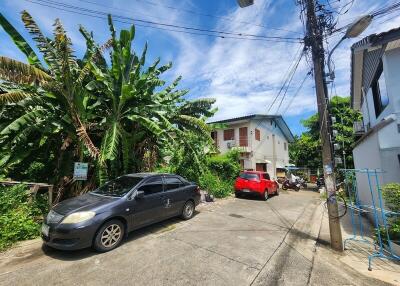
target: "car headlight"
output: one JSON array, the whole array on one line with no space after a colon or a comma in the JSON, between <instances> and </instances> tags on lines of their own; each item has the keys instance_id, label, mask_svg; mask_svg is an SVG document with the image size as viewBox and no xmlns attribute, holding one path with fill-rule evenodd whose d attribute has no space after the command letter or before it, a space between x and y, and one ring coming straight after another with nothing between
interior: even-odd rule
<instances>
[{"instance_id":1,"label":"car headlight","mask_svg":"<svg viewBox=\"0 0 400 286\"><path fill-rule=\"evenodd\" d=\"M86 211L82 212L79 212L73 213L64 218L64 220L60 223L64 224L68 224L79 223L90 219L94 217L95 216L95 212L91 211Z\"/></svg>"}]
</instances>

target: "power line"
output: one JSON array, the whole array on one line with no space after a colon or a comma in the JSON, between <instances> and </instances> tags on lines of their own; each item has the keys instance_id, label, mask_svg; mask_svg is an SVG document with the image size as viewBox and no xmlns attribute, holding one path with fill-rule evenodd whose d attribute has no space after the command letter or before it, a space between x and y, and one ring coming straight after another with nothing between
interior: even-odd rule
<instances>
[{"instance_id":1,"label":"power line","mask_svg":"<svg viewBox=\"0 0 400 286\"><path fill-rule=\"evenodd\" d=\"M307 78L312 74L310 70L305 76L300 85L293 96L290 100L290 101L286 107L283 113L281 114L285 114L287 112L294 100L297 96L301 90Z\"/></svg>"},{"instance_id":2,"label":"power line","mask_svg":"<svg viewBox=\"0 0 400 286\"><path fill-rule=\"evenodd\" d=\"M152 28L164 28L164 30L168 30L176 32L183 31L189 31L194 34L208 33L207 36L211 36L213 35L223 37L225 38L230 37L241 37L241 39L253 39L257 38L267 40L281 40L295 42L299 42L303 39L297 38L274 36L267 36L233 32L229 31L225 31L205 29L194 27L183 26L139 19L128 17L123 16L115 14L111 14L114 19L121 19L125 21L132 21L137 25ZM89 15L100 15L106 17L110 14L108 13L96 10L84 8L63 3L61 3L49 0L26 0L26 1L43 6L46 6L52 8L80 14L89 16ZM148 25L140 25L135 22L137 22L146 24Z\"/></svg>"},{"instance_id":3,"label":"power line","mask_svg":"<svg viewBox=\"0 0 400 286\"><path fill-rule=\"evenodd\" d=\"M277 114L285 98L290 85L293 79L303 55L304 55L304 50L300 55L300 56L295 66L288 83L286 87L285 91L282 97L277 109L275 113Z\"/></svg>"},{"instance_id":4,"label":"power line","mask_svg":"<svg viewBox=\"0 0 400 286\"><path fill-rule=\"evenodd\" d=\"M184 9L162 4L156 2L143 0L137 0L135 1L140 2L155 6L163 7L169 9L178 11L190 14L206 17L220 19L226 21L235 22L241 24L259 27L270 30L282 31L286 32L295 33L300 33L296 31L295 31L278 28L270 27L260 24L243 21L239 21L235 19L230 17L213 14L208 13L204 13L192 10ZM85 0L78 0L78 1L95 5L107 8L116 9L124 11L128 11L125 9L120 9L112 6L106 5L101 4L96 2Z\"/></svg>"},{"instance_id":5,"label":"power line","mask_svg":"<svg viewBox=\"0 0 400 286\"><path fill-rule=\"evenodd\" d=\"M368 14L372 16L374 18L381 18L390 14L396 11L400 10L400 1L394 3L389 5L385 5L375 10L373 10L367 13ZM349 23L339 28L335 29L331 32L331 35L337 32L340 32L346 29L351 25L354 23L352 22ZM351 19L355 19L359 17L352 17L354 18L349 18Z\"/></svg>"},{"instance_id":6,"label":"power line","mask_svg":"<svg viewBox=\"0 0 400 286\"><path fill-rule=\"evenodd\" d=\"M286 84L289 78L291 72L296 61L296 58L299 57L301 51L303 47L304 46L300 45L295 57L293 58L292 62L289 66L283 78L283 83L274 99L271 103L267 110L267 115L275 103L277 99L280 95Z\"/></svg>"},{"instance_id":7,"label":"power line","mask_svg":"<svg viewBox=\"0 0 400 286\"><path fill-rule=\"evenodd\" d=\"M303 55L304 55L304 51L303 46L300 46L296 57L290 66L286 74L285 73L284 81L280 89L272 102L269 107L267 111L268 114L274 104L281 94L284 89L286 88L285 93L286 95L286 93L295 73ZM282 100L280 104L279 107L282 103Z\"/></svg>"}]
</instances>

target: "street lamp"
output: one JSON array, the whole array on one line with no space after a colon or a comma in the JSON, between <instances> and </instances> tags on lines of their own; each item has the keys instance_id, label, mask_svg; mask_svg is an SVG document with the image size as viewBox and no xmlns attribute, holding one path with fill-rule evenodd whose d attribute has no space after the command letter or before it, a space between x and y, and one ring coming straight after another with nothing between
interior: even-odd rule
<instances>
[{"instance_id":1,"label":"street lamp","mask_svg":"<svg viewBox=\"0 0 400 286\"><path fill-rule=\"evenodd\" d=\"M370 15L364 15L352 23L347 29L345 34L335 46L333 47L328 56L328 64L329 76L331 80L334 80L335 76L331 66L331 57L336 48L341 44L343 40L350 38L354 38L359 36L370 24L374 16Z\"/></svg>"},{"instance_id":2,"label":"street lamp","mask_svg":"<svg viewBox=\"0 0 400 286\"><path fill-rule=\"evenodd\" d=\"M248 6L250 6L254 4L254 0L237 0L238 5L242 8L244 8Z\"/></svg>"}]
</instances>

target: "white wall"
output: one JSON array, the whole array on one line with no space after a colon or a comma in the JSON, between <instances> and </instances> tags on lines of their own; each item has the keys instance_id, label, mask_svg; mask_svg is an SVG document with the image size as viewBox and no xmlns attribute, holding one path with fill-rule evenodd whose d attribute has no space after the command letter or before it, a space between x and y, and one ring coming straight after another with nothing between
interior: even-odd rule
<instances>
[{"instance_id":1,"label":"white wall","mask_svg":"<svg viewBox=\"0 0 400 286\"><path fill-rule=\"evenodd\" d=\"M379 182L381 186L388 183L395 182L400 182L400 164L398 156L400 153L400 133L398 129L398 124L400 124L400 48L386 51L382 59L387 93L389 98L389 104L377 118L375 112L373 98L371 89L368 91L361 107L361 111L363 115L364 124L373 127L385 118L391 117L395 120L363 140L353 150L354 165L356 169L380 169L384 172L378 176ZM357 173L357 185L361 203L367 205L372 205L372 199L367 174ZM376 200L375 203L379 208L378 193L375 187L376 181L372 178L371 184L373 187L373 194Z\"/></svg>"},{"instance_id":2,"label":"white wall","mask_svg":"<svg viewBox=\"0 0 400 286\"><path fill-rule=\"evenodd\" d=\"M400 49L393 49L395 50L386 51L382 58L384 75L385 76L384 80L386 84L386 88L389 100L389 104L382 112L378 117L376 117L373 98L372 90L370 87L364 99L361 107L361 111L363 115L364 124L366 127L369 122L371 127L372 127L378 123L384 118L394 113L399 121L400 107L400 97L399 93L400 89Z\"/></svg>"},{"instance_id":3,"label":"white wall","mask_svg":"<svg viewBox=\"0 0 400 286\"><path fill-rule=\"evenodd\" d=\"M256 128L260 130L261 136L260 141L256 141L253 133L253 141L252 150L256 161L260 163L264 162L266 160L273 161L273 133L275 136L275 150L277 166L287 166L289 162L288 143L284 135L280 129L273 121L274 120L265 119L263 120L253 120L251 123L251 129L254 133L254 129ZM284 143L286 143L286 150L284 150Z\"/></svg>"},{"instance_id":4,"label":"white wall","mask_svg":"<svg viewBox=\"0 0 400 286\"><path fill-rule=\"evenodd\" d=\"M233 128L235 131L235 140L238 147L239 145L239 127L248 127L248 146L247 150L253 155L250 155L248 160L243 161L246 169L256 169L256 163L266 163L266 160L273 162L273 133L275 136L275 147L277 166L287 166L289 163L288 143L284 135L278 126L273 121L272 125L270 119L258 119L254 120L241 121L233 123L228 123L225 129L229 129ZM219 151L223 154L229 151L227 147L227 141L223 140L223 129L217 129L217 134ZM272 177L276 177L275 170L270 166L273 164L268 164L267 169L271 176ZM255 140L255 130L256 128L260 130L260 141ZM286 150L284 150L284 143L286 143Z\"/></svg>"},{"instance_id":5,"label":"white wall","mask_svg":"<svg viewBox=\"0 0 400 286\"><path fill-rule=\"evenodd\" d=\"M355 169L382 169L381 159L377 133L376 133L365 139L361 144L360 144L353 149L353 154ZM368 176L364 173L356 173L357 186L358 190L359 197L361 204L366 205L372 205L372 198L371 193L369 187ZM377 195L377 190L373 187L373 193L376 198ZM381 183L382 181L382 173L378 177ZM374 186L375 186L375 181L371 181L371 186Z\"/></svg>"}]
</instances>

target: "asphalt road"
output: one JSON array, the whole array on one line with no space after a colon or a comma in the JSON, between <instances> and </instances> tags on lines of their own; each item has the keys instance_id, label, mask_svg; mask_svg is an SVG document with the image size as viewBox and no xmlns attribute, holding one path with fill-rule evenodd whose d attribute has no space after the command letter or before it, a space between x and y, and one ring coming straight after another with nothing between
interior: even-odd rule
<instances>
[{"instance_id":1,"label":"asphalt road","mask_svg":"<svg viewBox=\"0 0 400 286\"><path fill-rule=\"evenodd\" d=\"M131 233L123 245L111 252L100 254L87 250L72 252L65 252L42 248L40 240L33 240L0 255L0 285L305 285L309 284L313 267L316 238L321 222L319 194L309 191L287 191L266 201L252 199L236 199L232 198L200 207L194 218L188 221L174 219Z\"/></svg>"}]
</instances>

